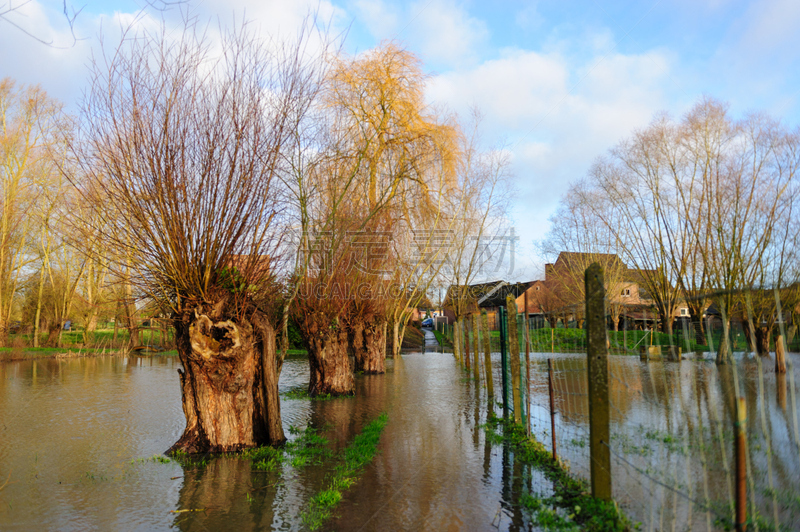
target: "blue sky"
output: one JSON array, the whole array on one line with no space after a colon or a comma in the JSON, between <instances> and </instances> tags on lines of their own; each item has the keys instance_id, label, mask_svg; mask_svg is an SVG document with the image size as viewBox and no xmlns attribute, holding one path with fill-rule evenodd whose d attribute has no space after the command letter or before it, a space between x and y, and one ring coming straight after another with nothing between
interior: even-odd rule
<instances>
[{"instance_id":1,"label":"blue sky","mask_svg":"<svg viewBox=\"0 0 800 532\"><path fill-rule=\"evenodd\" d=\"M566 1L487 1L425 0L406 2L379 0L306 1L192 0L187 5L195 15L230 20L232 13L244 14L266 32L293 31L310 8L318 8L322 18L331 21L333 31L348 31L344 49L352 54L369 49L384 39L396 39L420 56L431 75L427 100L465 114L474 105L484 113L484 138L489 144L506 146L511 156L515 188L512 221L520 238L514 280L526 280L538 276L544 257L538 257L532 242L545 236L550 215L572 181L585 175L593 160L663 110L680 117L703 93L729 102L734 116L761 109L795 127L800 121L800 2L794 0ZM87 0L74 28L81 40L73 47L58 1L32 0L7 18L57 47L44 46L0 19L0 74L25 83L37 83L72 107L80 96L91 52L98 49L100 31L113 44L120 25L131 23L143 2ZM141 25L152 21L147 16L138 18Z\"/></svg>"}]
</instances>

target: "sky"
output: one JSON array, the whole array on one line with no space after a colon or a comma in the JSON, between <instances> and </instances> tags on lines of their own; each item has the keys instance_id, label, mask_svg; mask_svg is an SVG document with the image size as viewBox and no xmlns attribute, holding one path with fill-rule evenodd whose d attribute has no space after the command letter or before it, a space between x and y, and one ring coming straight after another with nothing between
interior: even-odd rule
<instances>
[{"instance_id":1,"label":"sky","mask_svg":"<svg viewBox=\"0 0 800 532\"><path fill-rule=\"evenodd\" d=\"M727 102L734 117L761 110L795 128L800 120L800 1L790 0L501 1L422 0L407 2L383 0L187 0L180 8L220 25L244 17L267 35L293 35L311 9L329 25L331 33L345 35L343 49L351 55L366 51L387 39L397 41L420 57L429 78L426 95L429 104L443 106L466 117L473 107L482 112L482 137L487 146L508 150L514 191L510 217L517 237L514 268L498 276L520 282L541 277L546 257L540 256L535 243L547 234L549 219L572 182L585 176L594 160L664 111L679 119L705 94ZM67 11L80 10L70 29L61 0L16 0L0 4L0 14L10 6L17 8L0 18L0 78L10 77L23 84L38 84L71 109L80 101L92 55L118 42L121 26L154 23L159 16L175 22L178 9L174 3L162 14L140 0L66 2Z\"/></svg>"}]
</instances>

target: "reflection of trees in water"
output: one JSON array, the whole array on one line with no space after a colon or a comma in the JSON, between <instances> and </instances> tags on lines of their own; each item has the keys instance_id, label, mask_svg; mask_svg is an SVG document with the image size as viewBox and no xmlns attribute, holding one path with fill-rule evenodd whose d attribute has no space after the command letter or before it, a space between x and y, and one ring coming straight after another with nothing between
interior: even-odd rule
<instances>
[{"instance_id":1,"label":"reflection of trees in water","mask_svg":"<svg viewBox=\"0 0 800 532\"><path fill-rule=\"evenodd\" d=\"M276 490L275 485L280 478L279 472L253 472L250 460L222 457L211 460L204 468L193 465L184 466L183 484L179 492L178 513L173 522L173 526L181 530L234 530L243 531L272 529L275 518L274 514Z\"/></svg>"}]
</instances>

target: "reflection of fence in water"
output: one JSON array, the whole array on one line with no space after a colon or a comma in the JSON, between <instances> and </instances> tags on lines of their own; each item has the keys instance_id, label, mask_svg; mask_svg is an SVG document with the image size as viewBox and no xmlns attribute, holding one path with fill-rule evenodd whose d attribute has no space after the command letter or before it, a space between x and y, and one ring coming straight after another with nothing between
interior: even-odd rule
<instances>
[{"instance_id":1,"label":"reflection of fence in water","mask_svg":"<svg viewBox=\"0 0 800 532\"><path fill-rule=\"evenodd\" d=\"M707 360L677 362L639 361L637 357L610 357L609 366L612 478L614 497L633 518L646 524L645 529L711 530L733 524L735 471L733 463L733 435L736 416L735 397L744 396L747 406L747 498L751 529L796 529L800 523L800 440L798 429L797 359L789 356L789 374L783 375L772 372L771 360L751 355L738 355L734 364L718 366ZM589 479L589 417L585 355L561 355L553 357L556 418L556 442L559 456L569 461L573 473ZM536 354L531 366L531 419L535 436L550 449L550 425L546 354Z\"/></svg>"}]
</instances>

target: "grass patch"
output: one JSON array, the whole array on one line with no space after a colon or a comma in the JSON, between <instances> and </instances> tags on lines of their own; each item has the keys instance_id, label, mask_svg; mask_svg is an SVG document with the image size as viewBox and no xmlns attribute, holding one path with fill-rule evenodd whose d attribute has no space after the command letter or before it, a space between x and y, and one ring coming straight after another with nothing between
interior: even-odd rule
<instances>
[{"instance_id":1,"label":"grass patch","mask_svg":"<svg viewBox=\"0 0 800 532\"><path fill-rule=\"evenodd\" d=\"M356 482L363 467L372 461L376 453L381 434L388 420L387 414L383 413L365 426L360 434L356 435L352 442L345 448L341 456L342 462L336 466L326 488L312 497L302 515L303 522L310 530L317 530L331 517L334 509L342 499L342 492L346 490Z\"/></svg>"},{"instance_id":2,"label":"grass patch","mask_svg":"<svg viewBox=\"0 0 800 532\"><path fill-rule=\"evenodd\" d=\"M300 400L307 400L324 401L341 398L348 398L355 397L352 395L342 395L322 394L315 396L311 396L305 386L299 386L290 389L280 394L283 397L287 399Z\"/></svg>"},{"instance_id":3,"label":"grass patch","mask_svg":"<svg viewBox=\"0 0 800 532\"><path fill-rule=\"evenodd\" d=\"M621 513L614 502L602 501L591 496L589 487L584 481L571 477L568 468L561 463L553 461L551 454L541 442L528 438L524 426L497 417L492 414L484 427L487 434L494 442L499 438L511 445L514 450L515 459L537 468L553 483L554 496L547 498L540 498L525 493L520 499L520 505L530 513L533 521L540 526L547 529L568 530L582 530L596 532L621 532L636 529L639 525L633 525L625 515Z\"/></svg>"},{"instance_id":4,"label":"grass patch","mask_svg":"<svg viewBox=\"0 0 800 532\"><path fill-rule=\"evenodd\" d=\"M445 347L452 347L453 345L451 340L438 330L434 330L433 332L440 346Z\"/></svg>"}]
</instances>

